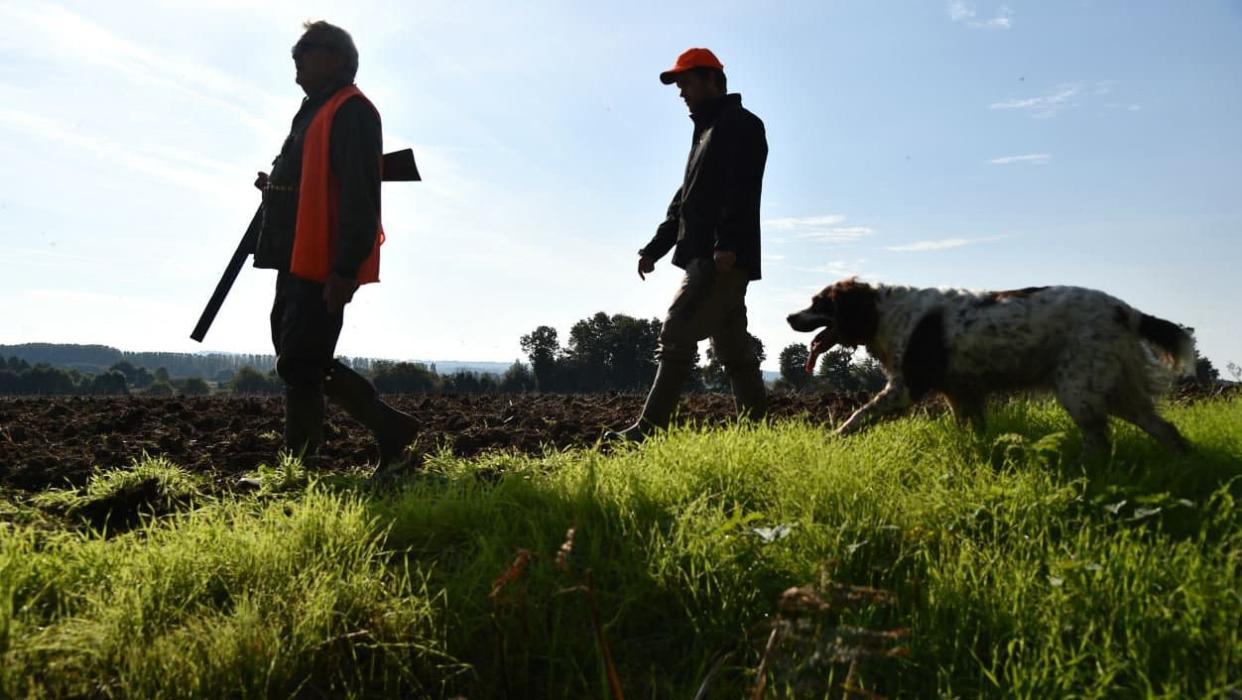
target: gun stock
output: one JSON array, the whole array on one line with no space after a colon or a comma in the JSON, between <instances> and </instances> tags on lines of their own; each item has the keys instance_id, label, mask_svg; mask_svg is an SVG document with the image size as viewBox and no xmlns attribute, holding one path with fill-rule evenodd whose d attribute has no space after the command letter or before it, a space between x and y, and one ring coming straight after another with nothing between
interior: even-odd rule
<instances>
[{"instance_id":1,"label":"gun stock","mask_svg":"<svg viewBox=\"0 0 1242 700\"><path fill-rule=\"evenodd\" d=\"M407 148L400 151L384 154L381 169L383 181L420 181L421 177L416 166L412 150Z\"/></svg>"},{"instance_id":2,"label":"gun stock","mask_svg":"<svg viewBox=\"0 0 1242 700\"><path fill-rule=\"evenodd\" d=\"M198 342L202 342L245 262L246 258L255 251L262 219L262 206L260 206L253 217L191 334L191 338ZM382 158L381 177L383 181L421 181L411 148L395 152L384 154Z\"/></svg>"}]
</instances>

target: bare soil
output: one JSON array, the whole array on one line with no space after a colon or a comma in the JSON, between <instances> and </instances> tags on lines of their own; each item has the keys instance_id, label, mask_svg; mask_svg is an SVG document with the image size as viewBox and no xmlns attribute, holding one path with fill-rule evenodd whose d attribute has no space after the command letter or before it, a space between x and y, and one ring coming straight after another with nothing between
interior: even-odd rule
<instances>
[{"instance_id":1,"label":"bare soil","mask_svg":"<svg viewBox=\"0 0 1242 700\"><path fill-rule=\"evenodd\" d=\"M178 465L223 483L276 459L282 444L283 398L222 396L186 398L116 397L0 398L0 488L37 491L52 487L81 487L95 468L120 468L145 455L165 456ZM431 451L444 447L461 457L493 450L513 450L536 454L547 448L585 447L595 444L605 430L628 426L642 409L643 394L613 394L585 395L409 395L386 397L389 402L420 421L419 450ZM377 460L378 454L368 430L331 406L319 468L339 471ZM772 395L771 416L778 419L804 415L827 426L840 421L868 398L864 393L834 394ZM726 422L735 416L732 398L718 393L684 396L681 406L681 420L698 425Z\"/></svg>"}]
</instances>

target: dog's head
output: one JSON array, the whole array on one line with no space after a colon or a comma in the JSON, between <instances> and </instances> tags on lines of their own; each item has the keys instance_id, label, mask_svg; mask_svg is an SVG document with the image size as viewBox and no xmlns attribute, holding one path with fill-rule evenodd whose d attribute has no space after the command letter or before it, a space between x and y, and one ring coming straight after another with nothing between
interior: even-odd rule
<instances>
[{"instance_id":1,"label":"dog's head","mask_svg":"<svg viewBox=\"0 0 1242 700\"><path fill-rule=\"evenodd\" d=\"M811 305L805 309L789 315L786 320L795 331L809 332L819 328L824 328L812 341L806 367L808 372L812 371L818 357L838 344L851 347L867 344L875 337L878 324L877 292L873 287L854 278L849 278L829 286L813 297Z\"/></svg>"}]
</instances>

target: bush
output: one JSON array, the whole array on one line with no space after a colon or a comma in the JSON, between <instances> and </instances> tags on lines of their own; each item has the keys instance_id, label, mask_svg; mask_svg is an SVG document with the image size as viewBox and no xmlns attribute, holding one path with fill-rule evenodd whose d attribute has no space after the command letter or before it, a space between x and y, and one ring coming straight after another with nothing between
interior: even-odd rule
<instances>
[{"instance_id":1,"label":"bush","mask_svg":"<svg viewBox=\"0 0 1242 700\"><path fill-rule=\"evenodd\" d=\"M146 389L146 395L156 397L168 397L173 396L175 392L171 384L163 381L156 381Z\"/></svg>"},{"instance_id":2,"label":"bush","mask_svg":"<svg viewBox=\"0 0 1242 700\"><path fill-rule=\"evenodd\" d=\"M249 366L241 367L229 382L229 387L232 393L239 394L257 394L264 395L277 394L283 392L283 382L273 373L265 375Z\"/></svg>"},{"instance_id":3,"label":"bush","mask_svg":"<svg viewBox=\"0 0 1242 700\"><path fill-rule=\"evenodd\" d=\"M205 396L210 394L210 388L206 381L200 377L191 377L185 381L181 391L187 396Z\"/></svg>"}]
</instances>

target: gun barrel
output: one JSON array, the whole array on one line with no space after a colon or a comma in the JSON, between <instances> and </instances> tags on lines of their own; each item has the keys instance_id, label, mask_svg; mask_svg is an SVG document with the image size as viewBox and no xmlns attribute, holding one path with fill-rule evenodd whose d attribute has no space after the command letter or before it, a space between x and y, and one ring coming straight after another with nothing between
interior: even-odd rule
<instances>
[{"instance_id":1,"label":"gun barrel","mask_svg":"<svg viewBox=\"0 0 1242 700\"><path fill-rule=\"evenodd\" d=\"M247 257L254 252L262 217L262 206L259 206L243 237L228 264L191 334L191 338L201 343L236 279Z\"/></svg>"}]
</instances>

